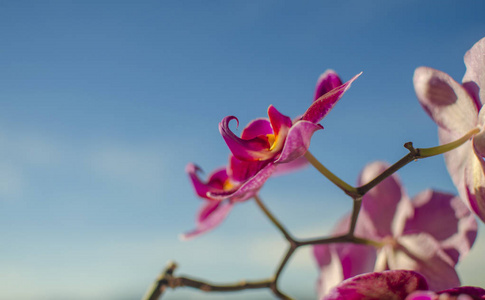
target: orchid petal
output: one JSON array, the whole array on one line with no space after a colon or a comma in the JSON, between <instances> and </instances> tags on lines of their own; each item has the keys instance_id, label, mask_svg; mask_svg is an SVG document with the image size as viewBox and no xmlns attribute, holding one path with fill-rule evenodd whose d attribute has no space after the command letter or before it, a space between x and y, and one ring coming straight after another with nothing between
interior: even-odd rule
<instances>
[{"instance_id":1,"label":"orchid petal","mask_svg":"<svg viewBox=\"0 0 485 300\"><path fill-rule=\"evenodd\" d=\"M248 199L252 197L257 194L258 190L262 187L265 182L271 175L275 169L275 165L273 163L269 163L256 174L245 182L238 188L234 191L209 192L208 197L215 200L220 200L228 198L234 201L243 201Z\"/></svg>"},{"instance_id":2,"label":"orchid petal","mask_svg":"<svg viewBox=\"0 0 485 300\"><path fill-rule=\"evenodd\" d=\"M464 175L470 167L472 160L476 159L473 154L472 145L472 141L467 141L466 143L459 147L443 154L444 158L449 173L459 193L460 197L464 200L468 199L467 189L466 188L467 184L465 181L465 177ZM445 129L438 127L438 133L440 144L445 144L453 141L461 137L457 134L454 134ZM469 177L473 179L473 176Z\"/></svg>"},{"instance_id":3,"label":"orchid petal","mask_svg":"<svg viewBox=\"0 0 485 300\"><path fill-rule=\"evenodd\" d=\"M439 300L438 297L438 296L435 292L429 291L417 291L412 293L405 298L405 300Z\"/></svg>"},{"instance_id":4,"label":"orchid petal","mask_svg":"<svg viewBox=\"0 0 485 300\"><path fill-rule=\"evenodd\" d=\"M273 134L273 130L271 126L271 124L268 119L264 118L260 118L252 121L242 130L241 135L241 139L248 140L255 138L259 136L265 136L269 134Z\"/></svg>"},{"instance_id":5,"label":"orchid petal","mask_svg":"<svg viewBox=\"0 0 485 300\"><path fill-rule=\"evenodd\" d=\"M485 157L485 130L483 130L483 125L485 125L485 109L480 109L478 116L478 120L479 126L482 126L482 130L480 132L473 136L472 140L473 142L473 147L478 155L478 156L482 158Z\"/></svg>"},{"instance_id":6,"label":"orchid petal","mask_svg":"<svg viewBox=\"0 0 485 300\"><path fill-rule=\"evenodd\" d=\"M320 76L317 81L315 92L314 101L321 97L322 96L326 93L339 86L342 85L342 81L334 70L328 69L322 74Z\"/></svg>"},{"instance_id":7,"label":"orchid petal","mask_svg":"<svg viewBox=\"0 0 485 300\"><path fill-rule=\"evenodd\" d=\"M219 125L219 130L227 145L233 154L233 155L242 160L247 160L252 161L262 159L266 159L270 158L272 154L268 150L270 146L268 140L261 137L256 137L248 140L239 138L230 130L229 126L229 122L234 119L239 123L238 119L233 116L228 116L221 121Z\"/></svg>"},{"instance_id":8,"label":"orchid petal","mask_svg":"<svg viewBox=\"0 0 485 300\"><path fill-rule=\"evenodd\" d=\"M467 90L475 99L477 103L481 103L480 107L485 104L485 38L482 38L465 54L464 59L466 67L466 72L464 76L462 81L464 86Z\"/></svg>"},{"instance_id":9,"label":"orchid petal","mask_svg":"<svg viewBox=\"0 0 485 300\"><path fill-rule=\"evenodd\" d=\"M303 168L308 166L308 160L303 156L300 157L290 162L282 164L278 164L275 171L272 176L277 176L284 175L289 173Z\"/></svg>"},{"instance_id":10,"label":"orchid petal","mask_svg":"<svg viewBox=\"0 0 485 300\"><path fill-rule=\"evenodd\" d=\"M467 195L465 199L468 199L469 208L485 223L485 163L482 158L477 155L472 155L469 159L469 164L466 166L464 175L465 187Z\"/></svg>"},{"instance_id":11,"label":"orchid petal","mask_svg":"<svg viewBox=\"0 0 485 300\"><path fill-rule=\"evenodd\" d=\"M447 74L443 72L427 67L421 67L415 70L413 81L415 89L418 99L425 110L436 123L441 127L459 135L463 135L476 126L478 112L474 101L464 88Z\"/></svg>"},{"instance_id":12,"label":"orchid petal","mask_svg":"<svg viewBox=\"0 0 485 300\"><path fill-rule=\"evenodd\" d=\"M417 271L425 277L431 290L441 290L461 285L459 279L454 267L454 261L441 249L440 245L431 235L424 233L410 235L403 236L397 239L398 246L390 251L386 252L389 269L404 269Z\"/></svg>"},{"instance_id":13,"label":"orchid petal","mask_svg":"<svg viewBox=\"0 0 485 300\"><path fill-rule=\"evenodd\" d=\"M222 191L224 183L228 178L225 168L219 168L209 175L208 181L204 183L198 176L197 173L202 170L199 167L193 164L189 163L186 167L186 171L188 174L197 195L200 197L208 199L207 193L213 191Z\"/></svg>"},{"instance_id":14,"label":"orchid petal","mask_svg":"<svg viewBox=\"0 0 485 300\"><path fill-rule=\"evenodd\" d=\"M472 299L484 299L485 297L485 289L477 287L465 286L461 286L463 287L457 287L446 290L444 290L437 293L440 294L447 294L451 296L467 295L473 297ZM459 300L461 299L456 299Z\"/></svg>"},{"instance_id":15,"label":"orchid petal","mask_svg":"<svg viewBox=\"0 0 485 300\"><path fill-rule=\"evenodd\" d=\"M269 161L247 161L241 160L232 155L231 155L229 160L229 164L227 170L227 172L231 179L239 183L243 182L250 178L259 172Z\"/></svg>"},{"instance_id":16,"label":"orchid petal","mask_svg":"<svg viewBox=\"0 0 485 300\"><path fill-rule=\"evenodd\" d=\"M396 300L402 300L411 293L418 290L427 290L427 284L425 279L418 273L411 271L401 270L389 271L369 273L351 278L344 281L335 288L326 296L321 300L373 300L377 299Z\"/></svg>"},{"instance_id":17,"label":"orchid petal","mask_svg":"<svg viewBox=\"0 0 485 300\"><path fill-rule=\"evenodd\" d=\"M381 238L394 235L393 230L393 224L399 205L410 205L409 201L402 187L399 179L397 175L393 174L385 179L380 183L365 194L362 201L362 209L369 217L369 222L374 226L376 234ZM386 170L388 167L387 163L377 161L369 164L365 167L360 176L358 182L358 187L369 182ZM408 210L403 207L402 211L407 212Z\"/></svg>"},{"instance_id":18,"label":"orchid petal","mask_svg":"<svg viewBox=\"0 0 485 300\"><path fill-rule=\"evenodd\" d=\"M283 148L279 157L274 163L286 163L294 160L300 157L306 153L310 145L311 138L314 132L323 128L320 124L316 124L308 121L299 121L293 125L289 131Z\"/></svg>"},{"instance_id":19,"label":"orchid petal","mask_svg":"<svg viewBox=\"0 0 485 300\"><path fill-rule=\"evenodd\" d=\"M420 291L414 292L408 296L405 300L476 300L485 298L485 290L481 288L475 287L466 286L464 287L459 287L446 290L442 291L436 293L431 291Z\"/></svg>"},{"instance_id":20,"label":"orchid petal","mask_svg":"<svg viewBox=\"0 0 485 300\"><path fill-rule=\"evenodd\" d=\"M320 271L319 276L317 282L317 287L318 298L321 299L325 295L333 288L345 279L343 276L342 265L339 260L338 255L335 250L335 246L331 244L329 245L317 245L313 248L315 257L320 266Z\"/></svg>"},{"instance_id":21,"label":"orchid petal","mask_svg":"<svg viewBox=\"0 0 485 300\"><path fill-rule=\"evenodd\" d=\"M315 245L313 251L314 249L314 256L318 263L320 268L324 265L329 263L327 254L328 250L327 249L329 245L322 244L324 245ZM354 234L360 237L367 238L372 227L368 225L367 215L363 214L363 218L359 217L358 221L358 225L356 226ZM337 236L346 234L349 230L351 218L350 213L341 219L336 225L332 232L332 236ZM368 246L348 243L341 244L331 244L332 249L340 249L340 247L332 247L335 245L342 245L342 249L348 246ZM341 252L345 254L341 256L351 257L353 254L348 249L351 249L351 247ZM375 260L375 247L370 247L370 248L374 254L368 256L373 258L368 260ZM360 256L357 255L352 263L359 265ZM361 268L362 272L368 272L372 270L372 268L369 269L365 268ZM364 252L362 257L364 261L368 258ZM347 275L352 274L352 272L346 272ZM356 273L351 276L355 275L360 273ZM349 277L343 278L345 279Z\"/></svg>"},{"instance_id":22,"label":"orchid petal","mask_svg":"<svg viewBox=\"0 0 485 300\"><path fill-rule=\"evenodd\" d=\"M343 280L365 273L372 272L376 259L376 249L372 246L347 243L344 244L338 243L337 244L325 245L316 245L314 248L314 255L316 258L321 270L319 282L319 295L327 294L330 290Z\"/></svg>"},{"instance_id":23,"label":"orchid petal","mask_svg":"<svg viewBox=\"0 0 485 300\"><path fill-rule=\"evenodd\" d=\"M318 281L318 289L319 297L326 294L341 281L360 274L371 272L376 261L376 249L372 246L347 243L336 243L332 244L315 245L313 248L313 253L321 271ZM342 235L348 233L351 218L350 214L339 221L332 232L333 236ZM373 229L367 225L365 213L359 216L358 224L354 233L360 237L365 237L370 236L366 230Z\"/></svg>"},{"instance_id":24,"label":"orchid petal","mask_svg":"<svg viewBox=\"0 0 485 300\"><path fill-rule=\"evenodd\" d=\"M302 116L301 120L309 121L313 123L317 123L321 121L340 99L343 95L350 87L353 81L363 73L359 73L351 79L344 84L340 85L339 87L335 88L323 95L313 102L313 103Z\"/></svg>"},{"instance_id":25,"label":"orchid petal","mask_svg":"<svg viewBox=\"0 0 485 300\"><path fill-rule=\"evenodd\" d=\"M202 207L198 214L197 220L197 224L196 229L181 235L180 238L183 240L188 240L211 230L218 226L228 215L234 204L230 202L210 201L206 201Z\"/></svg>"},{"instance_id":26,"label":"orchid petal","mask_svg":"<svg viewBox=\"0 0 485 300\"><path fill-rule=\"evenodd\" d=\"M430 190L426 190L417 195L412 202L414 208L414 214L406 220L403 235L423 232L430 235L441 244L445 251L453 260L455 264L458 262L459 258L467 254L474 242L477 232L477 224L473 216L461 199L450 194L438 192Z\"/></svg>"},{"instance_id":27,"label":"orchid petal","mask_svg":"<svg viewBox=\"0 0 485 300\"><path fill-rule=\"evenodd\" d=\"M276 138L280 135L281 131L283 131L291 127L292 125L292 119L282 114L272 105L270 105L268 109L268 114L272 129L274 134Z\"/></svg>"}]
</instances>

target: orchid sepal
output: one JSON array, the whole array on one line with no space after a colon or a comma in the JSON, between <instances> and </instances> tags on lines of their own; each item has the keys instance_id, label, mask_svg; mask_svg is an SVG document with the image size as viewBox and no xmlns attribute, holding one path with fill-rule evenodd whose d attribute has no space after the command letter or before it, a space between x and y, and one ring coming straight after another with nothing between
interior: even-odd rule
<instances>
[{"instance_id":1,"label":"orchid sepal","mask_svg":"<svg viewBox=\"0 0 485 300\"><path fill-rule=\"evenodd\" d=\"M314 101L310 107L306 111L301 118L301 120L305 120L314 123L319 123L330 111L341 98L345 92L349 89L351 85L362 73L361 72L342 85L341 85L324 94Z\"/></svg>"}]
</instances>

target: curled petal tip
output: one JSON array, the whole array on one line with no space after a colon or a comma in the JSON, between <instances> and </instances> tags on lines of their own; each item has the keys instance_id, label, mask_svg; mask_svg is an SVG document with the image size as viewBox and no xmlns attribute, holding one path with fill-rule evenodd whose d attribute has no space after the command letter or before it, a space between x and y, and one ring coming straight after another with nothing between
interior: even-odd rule
<instances>
[{"instance_id":1,"label":"curled petal tip","mask_svg":"<svg viewBox=\"0 0 485 300\"><path fill-rule=\"evenodd\" d=\"M188 163L185 169L186 173L192 174L193 173L199 172L203 173L202 167L201 169L198 165L192 163Z\"/></svg>"},{"instance_id":2,"label":"curled petal tip","mask_svg":"<svg viewBox=\"0 0 485 300\"><path fill-rule=\"evenodd\" d=\"M187 234L179 234L178 237L179 240L182 241L186 241L190 240L190 239Z\"/></svg>"},{"instance_id":3,"label":"curled petal tip","mask_svg":"<svg viewBox=\"0 0 485 300\"><path fill-rule=\"evenodd\" d=\"M239 126L239 121L237 117L233 116L228 116L224 117L222 121L221 121L219 125L219 129L222 135L223 132L222 131L230 130L229 127L229 125L230 121L235 120L236 120L237 124L236 123L236 128L240 127Z\"/></svg>"}]
</instances>

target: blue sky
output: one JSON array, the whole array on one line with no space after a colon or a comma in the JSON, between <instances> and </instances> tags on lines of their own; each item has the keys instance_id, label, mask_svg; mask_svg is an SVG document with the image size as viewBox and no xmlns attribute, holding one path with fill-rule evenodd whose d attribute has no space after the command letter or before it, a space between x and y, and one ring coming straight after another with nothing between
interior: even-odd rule
<instances>
[{"instance_id":1,"label":"blue sky","mask_svg":"<svg viewBox=\"0 0 485 300\"><path fill-rule=\"evenodd\" d=\"M0 1L0 201L0 299L138 299L166 262L173 259L180 263L180 272L218 281L268 277L272 273L283 251L284 241L252 203L241 204L218 229L191 242L180 242L177 235L192 228L200 201L195 196L184 172L187 162L195 162L207 171L225 164L229 153L218 131L218 123L225 115L236 115L243 124L264 115L270 103L292 118L304 112L312 100L316 78L329 67L336 70L345 81L363 70L363 74L323 122L325 129L313 136L311 152L346 181L354 183L365 163L378 159L394 162L407 153L401 144L412 140L418 148L437 145L436 127L417 103L412 84L414 68L424 65L443 70L459 81L464 73L463 54L485 34L485 1L267 1L76 1ZM336 220L352 206L350 200L310 168L297 173L269 180L260 195L296 236L325 235ZM440 156L410 164L399 173L411 196L428 187L455 192ZM294 258L282 280L286 291L301 298L313 298L317 272L306 248ZM485 237L480 233L477 247L461 265L464 284L484 284L473 270L480 263L477 252L485 250ZM167 294L166 299L210 298L214 296L180 290ZM266 292L248 292L235 297L272 297Z\"/></svg>"}]
</instances>

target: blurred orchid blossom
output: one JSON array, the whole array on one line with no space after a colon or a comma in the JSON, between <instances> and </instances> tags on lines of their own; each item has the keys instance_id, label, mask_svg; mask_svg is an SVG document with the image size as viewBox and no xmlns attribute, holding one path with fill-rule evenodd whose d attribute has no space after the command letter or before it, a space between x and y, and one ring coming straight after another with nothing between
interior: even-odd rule
<instances>
[{"instance_id":1,"label":"blurred orchid blossom","mask_svg":"<svg viewBox=\"0 0 485 300\"><path fill-rule=\"evenodd\" d=\"M464 56L466 71L461 84L452 79L448 74L428 67L421 67L416 69L413 81L418 100L425 110L437 124L440 143L445 144L454 140L475 128L479 128L480 132L471 139L471 141L456 149L444 154L446 165L453 181L462 199L467 201L469 208L485 223L485 164L484 160L485 154L485 109L481 109L485 103L485 38L481 38Z\"/></svg>"},{"instance_id":2,"label":"blurred orchid blossom","mask_svg":"<svg viewBox=\"0 0 485 300\"><path fill-rule=\"evenodd\" d=\"M477 225L473 216L459 198L449 194L428 190L421 192L411 202L406 194L396 174L387 178L363 196L362 208L355 229L356 236L373 240L383 244L378 251L372 246L352 244L340 244L318 245L314 247L314 254L321 271L318 286L320 296L328 293L330 289L341 281L362 273L374 271L405 269L419 272L426 278L431 290L440 290L458 286L460 282L454 267L459 260L469 251L476 237ZM360 176L358 186L365 184L387 169L387 163L375 162L366 166ZM350 215L338 224L334 233L337 235L344 234L348 231L350 220Z\"/></svg>"},{"instance_id":3,"label":"blurred orchid blossom","mask_svg":"<svg viewBox=\"0 0 485 300\"><path fill-rule=\"evenodd\" d=\"M308 149L310 144L310 140L314 132L323 128L319 123L333 107L348 89L352 83L361 73L355 76L343 85L337 74L333 70L328 70L321 75L317 83L314 101L300 119L294 122L288 117L280 113L274 106L270 105L268 109L268 119L257 119L250 122L242 133L241 137L237 137L229 128L229 124L231 120L236 120L239 126L239 120L233 116L228 116L223 119L219 125L220 132L233 155L241 160L248 161L270 161L274 163L286 163L294 160L303 155Z\"/></svg>"},{"instance_id":4,"label":"blurred orchid blossom","mask_svg":"<svg viewBox=\"0 0 485 300\"><path fill-rule=\"evenodd\" d=\"M376 299L397 300L474 300L485 299L485 290L477 287L459 287L437 292L428 291L428 284L423 276L417 272L406 270L394 270L392 271L377 272L360 275L346 280L341 283L330 291L322 300L372 300Z\"/></svg>"},{"instance_id":5,"label":"blurred orchid blossom","mask_svg":"<svg viewBox=\"0 0 485 300\"><path fill-rule=\"evenodd\" d=\"M199 167L193 164L187 164L186 171L190 178L196 194L200 197L205 200L201 208L198 213L196 221L196 229L190 232L184 234L180 237L185 240L195 237L212 229L219 225L227 216L235 203L247 200L256 195L258 191L266 180L274 170L274 166L258 162L251 162L241 161L231 155L228 166L217 169L210 174L206 182L202 181L199 177L197 173L201 171ZM229 195L222 197L211 197L211 195Z\"/></svg>"}]
</instances>

